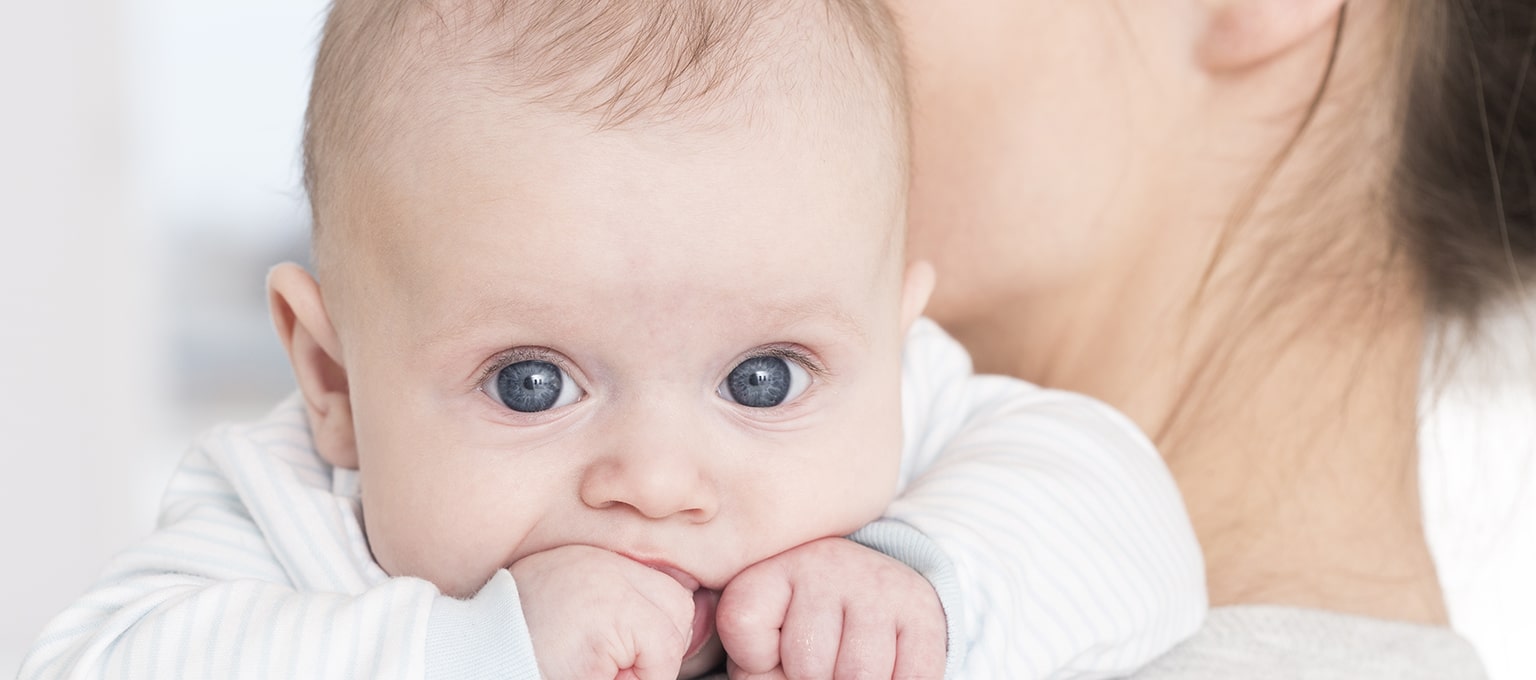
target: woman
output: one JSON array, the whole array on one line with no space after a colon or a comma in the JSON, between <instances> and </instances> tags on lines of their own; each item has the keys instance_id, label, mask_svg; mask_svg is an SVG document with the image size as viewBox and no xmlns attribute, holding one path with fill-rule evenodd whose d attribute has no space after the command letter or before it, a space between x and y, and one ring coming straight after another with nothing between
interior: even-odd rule
<instances>
[{"instance_id":1,"label":"woman","mask_svg":"<svg viewBox=\"0 0 1536 680\"><path fill-rule=\"evenodd\" d=\"M911 250L937 264L940 282L928 311L972 350L978 368L1098 396L1125 411L1155 438L1180 485L1206 556L1212 613L1204 632L1147 671L1185 676L1194 668L1246 678L1261 668L1282 678L1314 671L1358 677L1480 677L1471 647L1448 629L1444 601L1420 521L1416 429L1426 324L1475 319L1498 299L1521 294L1520 273L1536 270L1532 144L1536 144L1536 82L1524 83L1536 29L1536 4L1526 0L1262 0L1139 2L1036 0L889 0L905 35L915 131Z\"/></svg>"}]
</instances>

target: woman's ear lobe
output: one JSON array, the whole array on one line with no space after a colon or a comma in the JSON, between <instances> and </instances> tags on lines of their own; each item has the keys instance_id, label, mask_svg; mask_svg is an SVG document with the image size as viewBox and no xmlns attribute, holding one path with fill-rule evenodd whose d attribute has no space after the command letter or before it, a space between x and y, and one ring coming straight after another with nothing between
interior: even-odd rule
<instances>
[{"instance_id":1,"label":"woman's ear lobe","mask_svg":"<svg viewBox=\"0 0 1536 680\"><path fill-rule=\"evenodd\" d=\"M935 270L928 261L915 261L909 263L904 274L901 304L901 329L904 334L925 308L935 285Z\"/></svg>"},{"instance_id":2,"label":"woman's ear lobe","mask_svg":"<svg viewBox=\"0 0 1536 680\"><path fill-rule=\"evenodd\" d=\"M321 457L336 467L357 469L358 459L350 403L350 395L346 370L340 359L340 345L323 303L318 284L305 270L293 263L283 263L273 268L268 274L268 298L274 326L287 353L304 400L315 446Z\"/></svg>"},{"instance_id":3,"label":"woman's ear lobe","mask_svg":"<svg viewBox=\"0 0 1536 680\"><path fill-rule=\"evenodd\" d=\"M1208 72L1217 73L1241 70L1264 62L1285 52L1320 31L1331 31L1348 0L1206 0L1207 23L1199 38L1198 53L1200 64Z\"/></svg>"}]
</instances>

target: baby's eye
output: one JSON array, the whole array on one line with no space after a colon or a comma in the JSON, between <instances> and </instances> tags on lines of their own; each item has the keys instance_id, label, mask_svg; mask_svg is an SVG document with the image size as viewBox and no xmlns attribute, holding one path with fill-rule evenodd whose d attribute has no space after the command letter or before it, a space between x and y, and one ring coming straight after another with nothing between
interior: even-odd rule
<instances>
[{"instance_id":1,"label":"baby's eye","mask_svg":"<svg viewBox=\"0 0 1536 680\"><path fill-rule=\"evenodd\" d=\"M805 369L794 361L771 355L762 355L746 359L733 369L719 388L721 396L741 405L753 408L768 408L777 406L798 396L808 387L809 377Z\"/></svg>"},{"instance_id":2,"label":"baby's eye","mask_svg":"<svg viewBox=\"0 0 1536 680\"><path fill-rule=\"evenodd\" d=\"M559 367L552 363L539 360L525 360L513 363L502 368L488 380L485 386L490 395L512 410L527 413L541 412L573 403L584 396L584 392L565 376Z\"/></svg>"}]
</instances>

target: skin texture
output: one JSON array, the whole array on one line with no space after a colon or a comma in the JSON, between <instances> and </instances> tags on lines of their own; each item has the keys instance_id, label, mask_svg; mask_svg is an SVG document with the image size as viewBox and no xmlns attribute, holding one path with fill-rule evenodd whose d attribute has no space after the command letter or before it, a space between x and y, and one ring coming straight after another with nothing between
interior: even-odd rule
<instances>
[{"instance_id":1,"label":"skin texture","mask_svg":"<svg viewBox=\"0 0 1536 680\"><path fill-rule=\"evenodd\" d=\"M902 338L926 300L932 277L922 265L906 272L890 237L900 223L903 198L889 161L896 136L878 126L811 125L768 117L706 135L669 129L593 132L588 121L558 115L512 116L495 100L434 121L392 142L392 162L363 180L341 229L347 259L318 284L297 266L279 267L270 278L274 312L306 398L318 449L334 465L359 468L366 533L375 559L390 575L422 577L454 597L472 596L499 568L513 570L542 669L548 677L690 678L720 662L718 643L685 660L699 616L710 634L709 603L753 565L788 561L792 567L761 572L733 598L763 616L735 627L726 647L752 648L754 668L772 674L828 652L785 647L782 660L760 643L781 633L767 613L776 605L806 620L784 625L820 630L842 615L843 597L876 605L875 624L844 629L845 645L875 648L893 666L902 650L923 673L942 673L943 613L929 584L909 568L839 538L837 551L801 545L851 532L879 515L895 494L900 442L899 361ZM776 408L748 408L723 397L719 387L737 363L768 351L789 352L805 363L805 390ZM570 403L539 413L516 413L494 398L493 377L502 364L531 358L554 363L580 392ZM832 559L889 576L872 582L842 579L848 593L802 589ZM937 633L896 643L899 629L914 626ZM754 590L798 595L765 604Z\"/></svg>"},{"instance_id":2,"label":"skin texture","mask_svg":"<svg viewBox=\"0 0 1536 680\"><path fill-rule=\"evenodd\" d=\"M1037 0L979 0L958 5L890 0L905 36L915 128L910 250L935 264L940 280L928 311L973 351L978 368L1094 395L1123 410L1154 437L1180 485L1205 553L1212 605L1268 602L1436 624L1446 622L1443 602L1420 524L1415 438L1424 298L1414 270L1391 242L1391 219L1380 197L1393 158L1399 24L1393 2L1352 1L1328 88L1303 136L1296 138L1328 64L1341 2L1268 0L1136 2Z\"/></svg>"}]
</instances>

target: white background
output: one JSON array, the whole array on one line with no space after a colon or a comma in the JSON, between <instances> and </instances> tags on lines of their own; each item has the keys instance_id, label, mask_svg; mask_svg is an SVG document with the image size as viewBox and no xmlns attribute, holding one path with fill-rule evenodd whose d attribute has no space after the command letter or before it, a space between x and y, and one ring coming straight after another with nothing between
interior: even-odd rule
<instances>
[{"instance_id":1,"label":"white background","mask_svg":"<svg viewBox=\"0 0 1536 680\"><path fill-rule=\"evenodd\" d=\"M253 418L292 387L286 365L266 321L262 285L265 268L282 259L303 258L308 217L299 187L298 146L303 106L322 3L316 0L53 0L10 3L0 32L0 457L0 677L12 677L37 630L88 585L110 555L150 531L160 490L192 434L224 418ZM1477 642L1496 679L1536 679L1536 362L1530 362L1533 308L1513 317L1503 335L1524 342L1478 370L1474 387L1453 389L1439 402L1426 430L1426 522L1439 555L1455 622Z\"/></svg>"}]
</instances>

